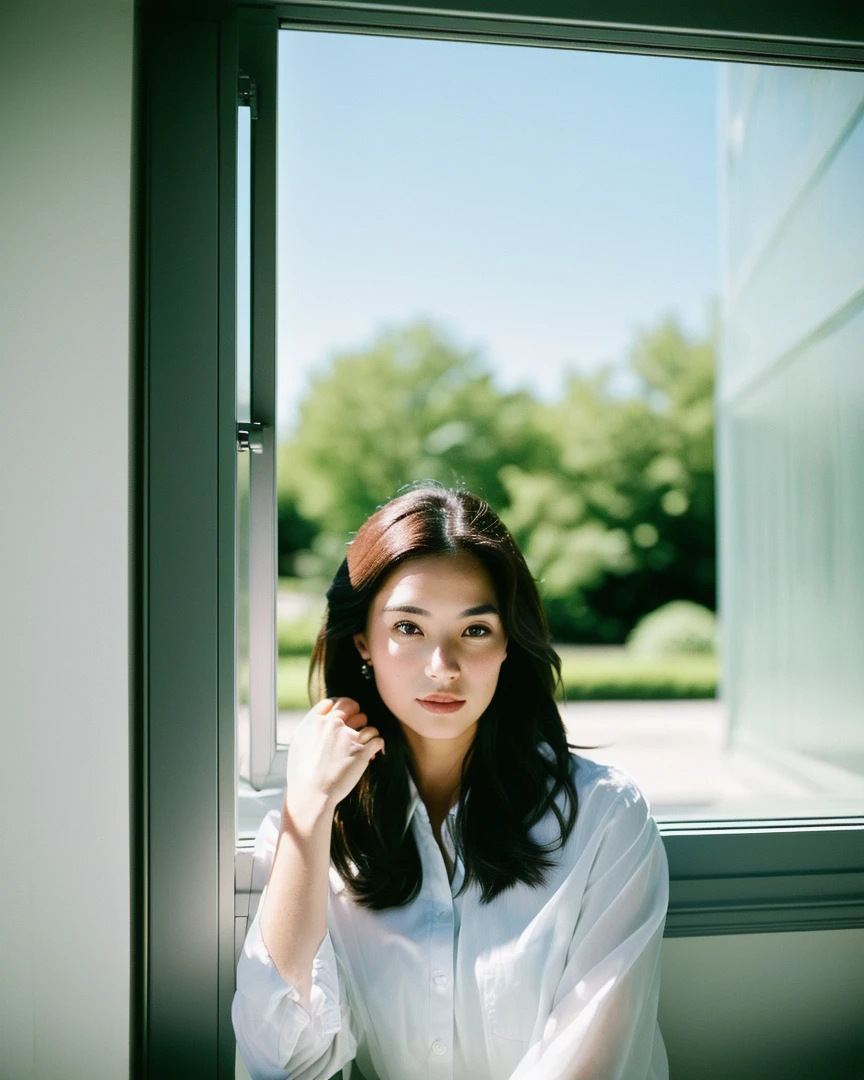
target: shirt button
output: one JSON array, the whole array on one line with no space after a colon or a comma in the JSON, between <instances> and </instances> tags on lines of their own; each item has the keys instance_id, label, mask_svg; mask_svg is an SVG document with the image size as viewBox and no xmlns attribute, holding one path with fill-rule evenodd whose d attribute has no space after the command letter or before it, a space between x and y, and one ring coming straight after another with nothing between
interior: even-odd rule
<instances>
[{"instance_id":1,"label":"shirt button","mask_svg":"<svg viewBox=\"0 0 864 1080\"><path fill-rule=\"evenodd\" d=\"M438 1055L442 1055L446 1053L447 1048L445 1044L439 1040L434 1042L432 1046L433 1051Z\"/></svg>"},{"instance_id":2,"label":"shirt button","mask_svg":"<svg viewBox=\"0 0 864 1080\"><path fill-rule=\"evenodd\" d=\"M439 971L434 974L434 981L436 985L442 986L446 985L448 981L447 975L443 971Z\"/></svg>"},{"instance_id":3,"label":"shirt button","mask_svg":"<svg viewBox=\"0 0 864 1080\"><path fill-rule=\"evenodd\" d=\"M436 914L439 919L443 919L447 917L448 911L444 909L441 909L436 912Z\"/></svg>"}]
</instances>

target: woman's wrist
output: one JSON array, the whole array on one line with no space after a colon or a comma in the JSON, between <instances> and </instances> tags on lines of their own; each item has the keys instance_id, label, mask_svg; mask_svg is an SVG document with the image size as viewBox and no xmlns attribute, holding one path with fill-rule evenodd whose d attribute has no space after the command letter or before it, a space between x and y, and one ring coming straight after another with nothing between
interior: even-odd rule
<instances>
[{"instance_id":1,"label":"woman's wrist","mask_svg":"<svg viewBox=\"0 0 864 1080\"><path fill-rule=\"evenodd\" d=\"M335 805L326 793L312 789L293 788L286 791L281 810L282 826L307 834L311 832L325 820L328 824L332 821Z\"/></svg>"}]
</instances>

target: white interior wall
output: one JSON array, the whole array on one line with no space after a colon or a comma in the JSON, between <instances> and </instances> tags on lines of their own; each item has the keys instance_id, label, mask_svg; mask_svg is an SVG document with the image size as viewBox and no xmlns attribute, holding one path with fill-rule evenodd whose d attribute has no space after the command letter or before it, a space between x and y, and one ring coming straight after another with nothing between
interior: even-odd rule
<instances>
[{"instance_id":1,"label":"white interior wall","mask_svg":"<svg viewBox=\"0 0 864 1080\"><path fill-rule=\"evenodd\" d=\"M864 929L665 939L663 946L659 1019L670 1060L670 1080L763 1080L767 1077L789 1080L862 1080L864 1076L864 1029L860 1023L864 1010Z\"/></svg>"},{"instance_id":2,"label":"white interior wall","mask_svg":"<svg viewBox=\"0 0 864 1080\"><path fill-rule=\"evenodd\" d=\"M0 658L3 667L0 762L0 1076L5 1080L118 1080L128 1074L129 929L128 718L129 283L133 0L90 0L74 3L15 0L0 8L0 438L2 442Z\"/></svg>"}]
</instances>

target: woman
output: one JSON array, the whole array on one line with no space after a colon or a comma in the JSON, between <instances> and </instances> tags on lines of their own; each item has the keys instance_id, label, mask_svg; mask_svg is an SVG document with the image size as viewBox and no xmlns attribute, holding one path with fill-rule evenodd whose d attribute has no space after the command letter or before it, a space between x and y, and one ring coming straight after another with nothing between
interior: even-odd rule
<instances>
[{"instance_id":1,"label":"woman","mask_svg":"<svg viewBox=\"0 0 864 1080\"><path fill-rule=\"evenodd\" d=\"M660 949L669 885L663 846L642 796L624 774L571 754L553 695L561 664L551 646L536 586L513 539L485 503L473 495L425 486L392 500L361 526L328 593L328 613L314 650L311 669L328 694L300 722L290 749L281 821L265 820L258 843L273 867L240 961L233 1014L239 1048L253 1078L327 1079L337 1074L368 1080L505 1080L659 1080L669 1075L657 1018Z\"/></svg>"}]
</instances>

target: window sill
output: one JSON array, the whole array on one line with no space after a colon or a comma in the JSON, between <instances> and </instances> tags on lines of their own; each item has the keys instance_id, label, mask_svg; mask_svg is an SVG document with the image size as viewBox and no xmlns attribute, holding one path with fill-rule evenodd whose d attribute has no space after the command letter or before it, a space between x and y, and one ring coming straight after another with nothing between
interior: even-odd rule
<instances>
[{"instance_id":1,"label":"window sill","mask_svg":"<svg viewBox=\"0 0 864 1080\"><path fill-rule=\"evenodd\" d=\"M748 822L668 823L660 826L669 863L670 893L665 936L693 936L864 927L864 818L820 819Z\"/></svg>"}]
</instances>

